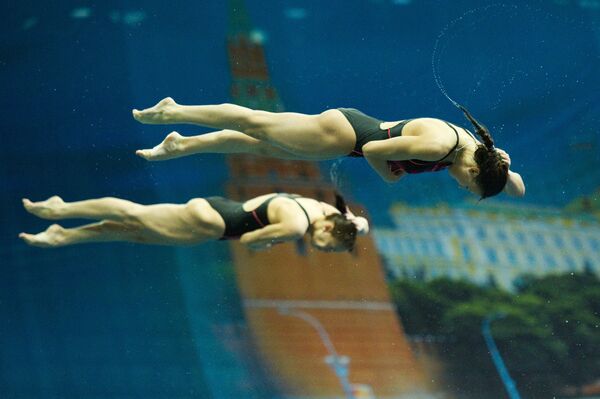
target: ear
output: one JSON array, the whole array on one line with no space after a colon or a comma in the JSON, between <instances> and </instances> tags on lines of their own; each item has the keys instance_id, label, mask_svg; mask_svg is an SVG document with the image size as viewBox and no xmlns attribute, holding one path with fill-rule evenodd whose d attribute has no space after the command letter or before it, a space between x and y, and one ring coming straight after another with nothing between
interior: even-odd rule
<instances>
[{"instance_id":1,"label":"ear","mask_svg":"<svg viewBox=\"0 0 600 399\"><path fill-rule=\"evenodd\" d=\"M479 173L480 172L478 167L470 167L468 170L469 175L472 177L474 177L478 175Z\"/></svg>"},{"instance_id":2,"label":"ear","mask_svg":"<svg viewBox=\"0 0 600 399\"><path fill-rule=\"evenodd\" d=\"M325 232L329 232L333 230L334 226L334 223L330 221L326 221L323 225L323 229Z\"/></svg>"}]
</instances>

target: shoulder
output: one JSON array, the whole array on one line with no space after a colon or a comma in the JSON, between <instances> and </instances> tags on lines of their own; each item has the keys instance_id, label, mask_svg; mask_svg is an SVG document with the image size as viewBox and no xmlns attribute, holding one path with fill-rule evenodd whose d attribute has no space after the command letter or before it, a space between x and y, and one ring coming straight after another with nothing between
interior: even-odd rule
<instances>
[{"instance_id":1,"label":"shoulder","mask_svg":"<svg viewBox=\"0 0 600 399\"><path fill-rule=\"evenodd\" d=\"M452 128L449 123L441 119L429 117L420 117L411 120L407 122L403 130L403 134L409 134L412 132L423 134L431 133L435 133L440 131L444 131Z\"/></svg>"},{"instance_id":2,"label":"shoulder","mask_svg":"<svg viewBox=\"0 0 600 399\"><path fill-rule=\"evenodd\" d=\"M403 131L403 135L420 137L423 141L427 141L428 145L432 151L441 153L456 145L457 137L460 137L460 131L462 128L456 126L444 120L435 118L417 118L408 123Z\"/></svg>"},{"instance_id":3,"label":"shoulder","mask_svg":"<svg viewBox=\"0 0 600 399\"><path fill-rule=\"evenodd\" d=\"M275 212L279 222L288 224L290 223L295 223L299 220L306 220L306 217L302 208L308 211L314 205L310 203L312 202L316 202L315 200L300 198L295 199L285 196L278 196L272 200L270 206ZM304 200L309 200L309 202Z\"/></svg>"}]
</instances>

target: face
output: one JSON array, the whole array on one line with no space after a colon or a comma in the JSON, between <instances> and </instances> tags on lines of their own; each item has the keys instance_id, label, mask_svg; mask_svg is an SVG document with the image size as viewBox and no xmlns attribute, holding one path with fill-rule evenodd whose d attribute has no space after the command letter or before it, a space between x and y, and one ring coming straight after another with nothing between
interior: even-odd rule
<instances>
[{"instance_id":1,"label":"face","mask_svg":"<svg viewBox=\"0 0 600 399\"><path fill-rule=\"evenodd\" d=\"M481 197L481 190L475 181L475 177L479 174L479 168L472 166L459 166L461 167L450 168L449 173L457 182L460 188L467 190L476 195Z\"/></svg>"},{"instance_id":2,"label":"face","mask_svg":"<svg viewBox=\"0 0 600 399\"><path fill-rule=\"evenodd\" d=\"M321 251L328 252L334 252L345 251L346 249L338 243L336 239L332 236L331 231L333 230L334 224L332 221L326 220L316 220L312 225L311 234L311 243L313 247Z\"/></svg>"}]
</instances>

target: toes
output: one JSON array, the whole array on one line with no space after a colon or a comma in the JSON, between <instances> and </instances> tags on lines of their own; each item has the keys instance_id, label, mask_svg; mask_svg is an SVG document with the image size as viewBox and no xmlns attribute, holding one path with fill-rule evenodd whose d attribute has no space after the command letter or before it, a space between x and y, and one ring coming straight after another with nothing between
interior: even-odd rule
<instances>
[{"instance_id":1,"label":"toes","mask_svg":"<svg viewBox=\"0 0 600 399\"><path fill-rule=\"evenodd\" d=\"M23 205L26 211L30 212L32 214L35 209L35 204L29 200L28 199L24 199L23 201Z\"/></svg>"},{"instance_id":2,"label":"toes","mask_svg":"<svg viewBox=\"0 0 600 399\"><path fill-rule=\"evenodd\" d=\"M19 239L20 238L28 244L31 245L35 244L34 243L34 236L30 234L24 233L20 233L19 235Z\"/></svg>"},{"instance_id":3,"label":"toes","mask_svg":"<svg viewBox=\"0 0 600 399\"><path fill-rule=\"evenodd\" d=\"M135 119L139 119L141 115L140 111L136 109L133 109L132 112L132 114Z\"/></svg>"},{"instance_id":4,"label":"toes","mask_svg":"<svg viewBox=\"0 0 600 399\"><path fill-rule=\"evenodd\" d=\"M147 159L151 158L151 150L137 150L135 154L145 159Z\"/></svg>"}]
</instances>

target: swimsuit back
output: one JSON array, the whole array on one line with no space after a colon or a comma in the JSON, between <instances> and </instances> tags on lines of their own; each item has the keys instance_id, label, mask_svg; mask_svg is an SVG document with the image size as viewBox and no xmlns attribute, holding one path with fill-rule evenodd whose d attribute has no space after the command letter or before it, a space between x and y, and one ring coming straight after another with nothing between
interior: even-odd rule
<instances>
[{"instance_id":1,"label":"swimsuit back","mask_svg":"<svg viewBox=\"0 0 600 399\"><path fill-rule=\"evenodd\" d=\"M305 209L299 203L296 199L302 196L283 193L279 193L267 199L255 209L251 211L245 211L243 208L244 203L217 196L204 198L221 216L225 222L225 231L222 239L235 239L247 232L253 231L264 227L270 224L268 216L268 207L271 201L275 198L283 196L294 200L300 207L304 213L310 226L310 219Z\"/></svg>"},{"instance_id":2,"label":"swimsuit back","mask_svg":"<svg viewBox=\"0 0 600 399\"><path fill-rule=\"evenodd\" d=\"M375 118L369 116L356 109L350 108L338 108L339 111L343 113L354 129L356 136L356 144L354 150L347 156L352 157L363 157L362 148L366 143L375 140L383 140L400 136L405 125L413 119L403 120L395 126L386 130L380 128L381 121ZM411 174L440 171L446 168L452 164L451 162L440 162L456 149L458 144L458 133L453 126L446 122L454 131L457 137L457 141L455 145L444 157L437 161L425 161L416 159L406 160L388 160L388 164L392 173L405 172Z\"/></svg>"}]
</instances>

